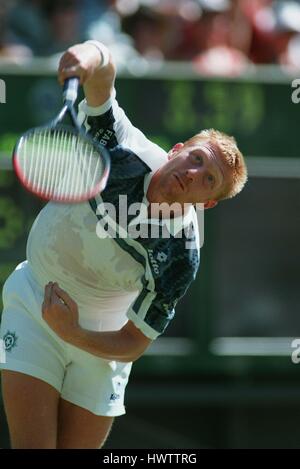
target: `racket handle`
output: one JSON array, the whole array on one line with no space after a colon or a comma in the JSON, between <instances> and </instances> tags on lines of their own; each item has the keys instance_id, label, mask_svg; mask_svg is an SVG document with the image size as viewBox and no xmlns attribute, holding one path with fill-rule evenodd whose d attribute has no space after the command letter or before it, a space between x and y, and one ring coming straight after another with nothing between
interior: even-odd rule
<instances>
[{"instance_id":1,"label":"racket handle","mask_svg":"<svg viewBox=\"0 0 300 469\"><path fill-rule=\"evenodd\" d=\"M72 78L68 78L64 81L63 92L63 103L73 105L75 102L77 98L78 94L79 81L80 81L78 77L70 77Z\"/></svg>"}]
</instances>

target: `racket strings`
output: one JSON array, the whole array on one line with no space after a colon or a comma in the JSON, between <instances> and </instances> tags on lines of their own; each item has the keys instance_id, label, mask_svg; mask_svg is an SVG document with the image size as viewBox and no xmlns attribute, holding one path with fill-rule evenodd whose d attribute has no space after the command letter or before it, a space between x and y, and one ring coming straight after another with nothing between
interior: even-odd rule
<instances>
[{"instance_id":1,"label":"racket strings","mask_svg":"<svg viewBox=\"0 0 300 469\"><path fill-rule=\"evenodd\" d=\"M36 131L31 133L24 137L17 154L18 166L21 171L23 177L24 183L36 193L43 196L48 199L59 201L86 198L90 193L94 193L95 186L100 182L104 172L104 164L98 152L90 142L83 138L65 130L59 129Z\"/></svg>"}]
</instances>

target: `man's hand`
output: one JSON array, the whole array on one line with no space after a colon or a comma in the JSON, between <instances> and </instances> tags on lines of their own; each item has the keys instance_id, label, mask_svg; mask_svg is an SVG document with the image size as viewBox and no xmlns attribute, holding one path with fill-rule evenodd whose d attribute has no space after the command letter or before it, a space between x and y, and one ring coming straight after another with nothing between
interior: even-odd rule
<instances>
[{"instance_id":1,"label":"man's hand","mask_svg":"<svg viewBox=\"0 0 300 469\"><path fill-rule=\"evenodd\" d=\"M58 72L58 80L62 86L65 79L71 77L79 77L80 84L84 86L84 91L88 106L98 107L108 100L112 91L116 74L116 68L111 56L107 65L102 66L102 57L100 52L96 46L88 42L86 43L78 44L71 47L62 55L59 65Z\"/></svg>"},{"instance_id":2,"label":"man's hand","mask_svg":"<svg viewBox=\"0 0 300 469\"><path fill-rule=\"evenodd\" d=\"M42 305L42 316L52 330L63 340L68 341L75 336L80 329L78 321L78 308L76 302L63 290L55 283L49 282L45 287L45 292L44 301Z\"/></svg>"},{"instance_id":3,"label":"man's hand","mask_svg":"<svg viewBox=\"0 0 300 469\"><path fill-rule=\"evenodd\" d=\"M58 72L58 80L62 86L66 78L76 76L80 78L80 84L83 85L94 73L99 66L101 62L101 56L99 52L96 47L88 43L87 44L83 43L84 44L78 44L71 47L65 52L61 58L59 65Z\"/></svg>"}]
</instances>

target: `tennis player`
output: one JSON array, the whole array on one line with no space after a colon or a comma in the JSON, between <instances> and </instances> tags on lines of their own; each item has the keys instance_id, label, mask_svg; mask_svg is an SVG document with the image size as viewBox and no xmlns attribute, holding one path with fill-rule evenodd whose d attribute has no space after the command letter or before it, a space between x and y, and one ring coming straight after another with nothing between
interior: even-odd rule
<instances>
[{"instance_id":1,"label":"tennis player","mask_svg":"<svg viewBox=\"0 0 300 469\"><path fill-rule=\"evenodd\" d=\"M114 85L116 70L109 52L101 43L90 41L72 47L63 54L58 71L59 82L70 76L79 76L84 89L85 100L79 104L79 116L87 131L110 150L111 171L107 187L102 194L87 202L75 205L48 203L39 214L32 227L27 244L27 259L8 277L3 290L3 311L0 337L5 343L6 362L1 364L4 404L13 448L99 448L103 446L115 417L125 413L124 394L132 364L165 329L174 315L174 306L195 277L199 264L199 244L195 203L203 203L205 208L213 208L219 200L233 197L242 190L247 178L244 160L233 138L214 130L205 130L183 143L178 143L167 153L149 140L133 126L117 103ZM122 220L126 211L127 221Z\"/></svg>"}]
</instances>

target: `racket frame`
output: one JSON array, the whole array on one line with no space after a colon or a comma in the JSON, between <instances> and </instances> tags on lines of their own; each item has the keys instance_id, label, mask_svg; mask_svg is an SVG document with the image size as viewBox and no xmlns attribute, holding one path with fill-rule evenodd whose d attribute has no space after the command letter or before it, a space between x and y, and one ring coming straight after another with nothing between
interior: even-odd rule
<instances>
[{"instance_id":1,"label":"racket frame","mask_svg":"<svg viewBox=\"0 0 300 469\"><path fill-rule=\"evenodd\" d=\"M47 201L52 200L59 203L79 203L90 199L104 190L106 186L110 170L110 156L108 150L102 145L91 137L78 122L76 114L73 106L77 96L77 90L73 90L72 99L67 99L67 88L74 79L69 79L64 87L64 105L56 117L49 122L42 126L32 128L25 132L18 140L13 150L12 162L14 170L23 187L39 198ZM35 190L25 183L26 178L18 161L18 157L19 149L22 145L24 140L30 135L37 133L46 131L49 132L57 130L63 130L69 133L73 133L76 138L79 134L80 139L92 146L99 155L102 160L104 170L101 178L87 199L87 195L75 197L74 199L66 201L47 197L42 190L42 192ZM73 126L61 123L68 114L73 125Z\"/></svg>"}]
</instances>

